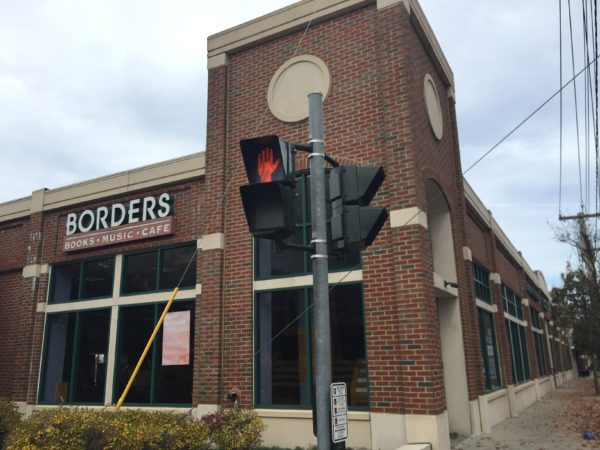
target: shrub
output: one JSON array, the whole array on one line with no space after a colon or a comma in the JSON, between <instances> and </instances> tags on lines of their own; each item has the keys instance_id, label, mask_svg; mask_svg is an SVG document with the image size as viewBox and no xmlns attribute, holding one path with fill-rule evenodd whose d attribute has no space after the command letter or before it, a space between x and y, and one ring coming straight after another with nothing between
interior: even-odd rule
<instances>
[{"instance_id":1,"label":"shrub","mask_svg":"<svg viewBox=\"0 0 600 450\"><path fill-rule=\"evenodd\" d=\"M0 448L2 448L5 440L10 431L16 427L20 423L21 419L21 414L18 410L16 406L10 401L6 399L0 398Z\"/></svg>"},{"instance_id":2,"label":"shrub","mask_svg":"<svg viewBox=\"0 0 600 450\"><path fill-rule=\"evenodd\" d=\"M216 445L224 450L245 449L254 449L258 447L262 441L262 432L267 428L255 411L244 409L236 408L227 410L224 414L224 419L223 424L218 430L214 432L213 438Z\"/></svg>"},{"instance_id":3,"label":"shrub","mask_svg":"<svg viewBox=\"0 0 600 450\"><path fill-rule=\"evenodd\" d=\"M111 449L136 450L140 449L149 450L167 449L182 450L205 450L209 444L209 431L207 426L199 421L194 421L188 415L134 410L127 410L117 413L79 408L59 407L38 412L19 426L10 434L6 449L11 450L57 449L74 450L84 449L89 450Z\"/></svg>"},{"instance_id":4,"label":"shrub","mask_svg":"<svg viewBox=\"0 0 600 450\"><path fill-rule=\"evenodd\" d=\"M75 407L57 407L36 412L28 419L13 426L6 443L6 450L34 450L38 449L75 450L83 449L88 450L112 449L117 450L160 450L164 449L183 450L205 450L215 445L223 450L254 449L260 445L262 432L265 428L264 424L253 410L234 409L205 416L200 420L194 420L189 414L178 414L137 410L123 410L118 413Z\"/></svg>"}]
</instances>

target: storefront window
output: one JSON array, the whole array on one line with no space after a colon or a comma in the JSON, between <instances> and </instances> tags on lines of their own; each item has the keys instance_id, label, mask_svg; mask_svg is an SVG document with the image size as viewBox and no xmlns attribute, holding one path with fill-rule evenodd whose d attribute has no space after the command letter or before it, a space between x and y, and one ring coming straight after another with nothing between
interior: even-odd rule
<instances>
[{"instance_id":1,"label":"storefront window","mask_svg":"<svg viewBox=\"0 0 600 450\"><path fill-rule=\"evenodd\" d=\"M521 383L529 379L530 379L530 372L527 348L525 333L525 327L524 327L513 321L507 319L506 324L508 337L511 348L512 369L513 379L515 383Z\"/></svg>"},{"instance_id":2,"label":"storefront window","mask_svg":"<svg viewBox=\"0 0 600 450\"><path fill-rule=\"evenodd\" d=\"M544 336L541 334L535 332L533 333L537 364L538 368L538 376L542 377L546 375L547 373L545 360L543 348Z\"/></svg>"},{"instance_id":3,"label":"storefront window","mask_svg":"<svg viewBox=\"0 0 600 450\"><path fill-rule=\"evenodd\" d=\"M474 287L475 289L476 297L491 304L491 293L489 277L489 272L476 262L473 262L472 266L473 268Z\"/></svg>"},{"instance_id":4,"label":"storefront window","mask_svg":"<svg viewBox=\"0 0 600 450\"><path fill-rule=\"evenodd\" d=\"M130 294L173 289L182 280L181 287L188 287L196 285L196 260L195 255L190 264L190 260L196 249L196 244L155 250L146 252L131 254L124 257L123 293ZM189 270L185 271L189 262ZM186 276L182 278L184 271Z\"/></svg>"},{"instance_id":5,"label":"storefront window","mask_svg":"<svg viewBox=\"0 0 600 450\"><path fill-rule=\"evenodd\" d=\"M44 364L40 394L40 402L52 404L67 403L101 403L104 398L110 317L110 309L98 309L85 311L54 314L47 315L46 336L44 354Z\"/></svg>"},{"instance_id":6,"label":"storefront window","mask_svg":"<svg viewBox=\"0 0 600 450\"><path fill-rule=\"evenodd\" d=\"M501 387L501 381L499 367L499 363L493 314L478 308L479 325L480 329L481 350L482 352L486 390L493 390Z\"/></svg>"},{"instance_id":7,"label":"storefront window","mask_svg":"<svg viewBox=\"0 0 600 450\"><path fill-rule=\"evenodd\" d=\"M165 333L170 334L168 314L165 324L159 333L148 355L145 359L126 399L126 404L191 404L193 361L194 301L179 301L172 304L169 314L184 313L178 330L174 330L178 333L180 347L177 351L179 358L167 361L163 356L163 347L169 343L164 340ZM164 309L165 303L128 306L121 307L119 313L119 326L116 369L116 384L117 390L114 394L115 401L123 391L155 325Z\"/></svg>"},{"instance_id":8,"label":"storefront window","mask_svg":"<svg viewBox=\"0 0 600 450\"><path fill-rule=\"evenodd\" d=\"M258 293L256 304L257 337L256 341L257 349L256 365L257 369L257 404L263 406L288 406L311 407L311 384L313 353L313 345L311 337L312 317L310 305L310 289L304 288ZM368 407L368 384L361 285L357 284L340 285L331 291L330 298L332 356L332 380L346 382L348 387L348 403L350 407Z\"/></svg>"},{"instance_id":9,"label":"storefront window","mask_svg":"<svg viewBox=\"0 0 600 450\"><path fill-rule=\"evenodd\" d=\"M89 299L93 298L110 297L112 294L114 271L114 257L52 266L52 289L50 299L50 303L56 303Z\"/></svg>"},{"instance_id":10,"label":"storefront window","mask_svg":"<svg viewBox=\"0 0 600 450\"><path fill-rule=\"evenodd\" d=\"M523 320L523 314L522 305L520 300L515 293L515 292L503 284L502 287L502 293L504 305L505 312L507 312L514 317Z\"/></svg>"}]
</instances>

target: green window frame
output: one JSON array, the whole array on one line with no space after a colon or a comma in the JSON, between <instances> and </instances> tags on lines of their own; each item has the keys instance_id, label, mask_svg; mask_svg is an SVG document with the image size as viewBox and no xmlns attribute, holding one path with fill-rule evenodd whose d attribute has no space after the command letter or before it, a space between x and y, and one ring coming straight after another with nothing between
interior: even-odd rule
<instances>
[{"instance_id":1,"label":"green window frame","mask_svg":"<svg viewBox=\"0 0 600 450\"><path fill-rule=\"evenodd\" d=\"M312 287L299 287L255 292L255 340L254 406L261 408L310 409L312 404L311 392L313 349ZM368 378L362 283L344 283L331 290L330 303L332 330L332 380L346 382L348 387L348 404L350 410L369 410Z\"/></svg>"},{"instance_id":2,"label":"green window frame","mask_svg":"<svg viewBox=\"0 0 600 450\"><path fill-rule=\"evenodd\" d=\"M507 312L514 317L523 320L523 311L521 302L519 298L514 291L504 284L502 284L502 293L504 305L505 312Z\"/></svg>"},{"instance_id":3,"label":"green window frame","mask_svg":"<svg viewBox=\"0 0 600 450\"><path fill-rule=\"evenodd\" d=\"M487 391L496 390L502 386L502 380L501 376L497 344L494 315L478 307L478 319L480 335L480 341L484 372L485 382L485 387Z\"/></svg>"},{"instance_id":4,"label":"green window frame","mask_svg":"<svg viewBox=\"0 0 600 450\"><path fill-rule=\"evenodd\" d=\"M310 253L301 251L283 248L277 248L275 241L266 239L254 238L254 245L255 271L254 276L257 280L278 278L307 275L311 273ZM311 237L310 179L307 172L302 172L297 175L296 190L297 197L296 208L296 233L283 241L284 243L309 246ZM329 272L356 270L361 269L361 259L360 252L344 252L338 255L329 255ZM329 203L327 203L327 216L330 216Z\"/></svg>"},{"instance_id":5,"label":"green window frame","mask_svg":"<svg viewBox=\"0 0 600 450\"><path fill-rule=\"evenodd\" d=\"M38 404L79 404L100 405L104 404L105 390L107 374L107 362L111 315L111 308L99 308L47 314L46 322L41 372L38 393ZM86 358L88 363L81 363Z\"/></svg>"},{"instance_id":6,"label":"green window frame","mask_svg":"<svg viewBox=\"0 0 600 450\"><path fill-rule=\"evenodd\" d=\"M536 354L536 359L538 370L538 376L542 377L546 375L547 373L546 365L543 348L544 336L541 334L534 332L533 333L535 350Z\"/></svg>"},{"instance_id":7,"label":"green window frame","mask_svg":"<svg viewBox=\"0 0 600 450\"><path fill-rule=\"evenodd\" d=\"M472 265L473 271L474 290L475 290L476 297L488 303L492 303L490 286L489 273L484 267L477 263L478 262L473 261Z\"/></svg>"},{"instance_id":8,"label":"green window frame","mask_svg":"<svg viewBox=\"0 0 600 450\"><path fill-rule=\"evenodd\" d=\"M50 304L71 302L104 298L109 298L113 296L113 285L115 273L115 257L111 255L64 263L61 263L52 265L49 301ZM98 273L94 273L92 267L95 265L108 276L107 280L102 288L103 292L99 295L94 295L93 283L98 281ZM72 278L65 278L69 276L70 274ZM71 284L67 288L66 284Z\"/></svg>"},{"instance_id":9,"label":"green window frame","mask_svg":"<svg viewBox=\"0 0 600 450\"><path fill-rule=\"evenodd\" d=\"M163 292L170 291L175 287L187 265L191 256L196 250L198 244L194 242L164 247L140 250L123 255L123 267L121 273L121 295L137 295L152 292ZM192 287L196 286L197 260L195 256L187 271L180 288ZM170 275L166 273L168 266L165 262L169 255L179 250L185 250L180 260L181 264L177 265ZM147 278L144 274L136 273L132 270L134 264L139 261L140 264L154 263L154 266L146 266L151 272Z\"/></svg>"},{"instance_id":10,"label":"green window frame","mask_svg":"<svg viewBox=\"0 0 600 450\"><path fill-rule=\"evenodd\" d=\"M542 306L545 312L549 310L549 304L548 300L544 297L542 297Z\"/></svg>"},{"instance_id":11,"label":"green window frame","mask_svg":"<svg viewBox=\"0 0 600 450\"><path fill-rule=\"evenodd\" d=\"M537 293L537 290L529 283L527 283L527 292L530 298L535 301L539 301L539 297Z\"/></svg>"},{"instance_id":12,"label":"green window frame","mask_svg":"<svg viewBox=\"0 0 600 450\"><path fill-rule=\"evenodd\" d=\"M539 316L538 312L536 308L532 306L530 306L530 313L532 326L538 329L541 329L541 325Z\"/></svg>"},{"instance_id":13,"label":"green window frame","mask_svg":"<svg viewBox=\"0 0 600 450\"><path fill-rule=\"evenodd\" d=\"M515 384L523 383L531 378L528 356L525 328L517 323L506 318L506 325L508 338L511 349L511 356L513 380Z\"/></svg>"},{"instance_id":14,"label":"green window frame","mask_svg":"<svg viewBox=\"0 0 600 450\"><path fill-rule=\"evenodd\" d=\"M180 366L161 366L163 328L160 330L132 386L124 405L129 406L138 406L187 407L192 405L195 310L195 299L183 299L174 301L169 312L184 311L190 311L190 339L189 364ZM112 398L113 404L117 401L130 377L133 370L152 330L158 321L164 309L166 302L148 303L119 306L115 363ZM124 351L125 339L125 313L136 310L147 309L151 315L150 320L143 324L144 319L143 314L133 314L128 320L146 328L138 341L134 343L128 352ZM161 400L161 387L165 378L169 378L168 384L177 387L176 397L180 398L180 401ZM173 375L165 372L173 372L175 369L178 373L174 376L180 375L185 379L178 386L173 379ZM147 396L148 400L140 399Z\"/></svg>"}]
</instances>

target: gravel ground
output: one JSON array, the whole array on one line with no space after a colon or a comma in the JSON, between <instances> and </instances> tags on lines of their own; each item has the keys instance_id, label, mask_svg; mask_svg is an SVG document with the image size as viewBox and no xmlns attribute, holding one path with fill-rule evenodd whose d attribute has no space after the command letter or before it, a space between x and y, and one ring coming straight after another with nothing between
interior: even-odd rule
<instances>
[{"instance_id":1,"label":"gravel ground","mask_svg":"<svg viewBox=\"0 0 600 450\"><path fill-rule=\"evenodd\" d=\"M582 434L587 431L595 434L600 438L600 398L593 398L593 387L591 378L573 380L557 389L519 414L518 418L509 418L494 427L491 433L468 438L451 448L466 450L485 450L489 449L498 450L563 450L600 449L600 439L588 440L583 439Z\"/></svg>"}]
</instances>

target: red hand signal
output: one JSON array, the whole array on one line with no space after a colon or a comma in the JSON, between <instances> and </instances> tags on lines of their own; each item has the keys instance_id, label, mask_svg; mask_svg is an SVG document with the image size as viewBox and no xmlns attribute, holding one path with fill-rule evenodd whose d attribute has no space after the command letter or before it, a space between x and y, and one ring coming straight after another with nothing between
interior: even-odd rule
<instances>
[{"instance_id":1,"label":"red hand signal","mask_svg":"<svg viewBox=\"0 0 600 450\"><path fill-rule=\"evenodd\" d=\"M280 159L273 161L273 150L267 147L260 151L258 158L258 174L261 182L272 182L272 175L275 171L280 163Z\"/></svg>"}]
</instances>

